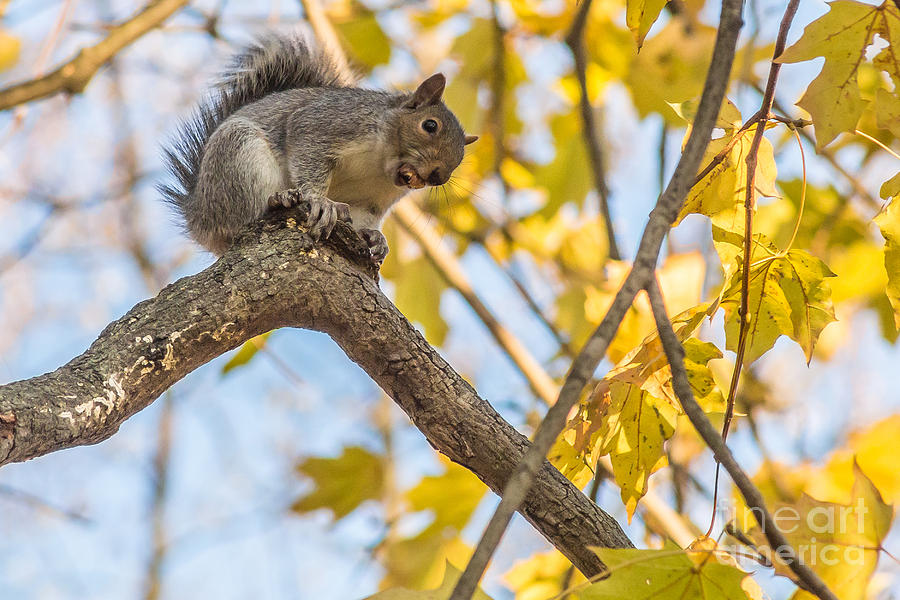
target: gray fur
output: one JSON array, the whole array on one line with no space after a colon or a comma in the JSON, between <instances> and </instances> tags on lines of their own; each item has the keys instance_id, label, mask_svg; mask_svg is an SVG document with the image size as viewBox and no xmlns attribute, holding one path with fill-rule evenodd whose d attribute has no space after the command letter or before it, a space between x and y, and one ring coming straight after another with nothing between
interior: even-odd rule
<instances>
[{"instance_id":1,"label":"gray fur","mask_svg":"<svg viewBox=\"0 0 900 600\"><path fill-rule=\"evenodd\" d=\"M350 217L357 230L377 230L390 207L412 187L444 184L461 160L467 139L456 118L440 100L444 82L443 76L433 75L411 94L361 89L343 77L327 56L313 51L295 38L271 37L260 42L238 57L210 97L200 104L192 119L181 125L176 142L164 152L177 185L159 187L169 202L177 208L193 238L216 255L225 252L238 233L267 210L272 193L295 187L314 206L307 224L314 236L329 235L336 219ZM365 235L379 259L387 249L378 231ZM434 119L441 125L435 133L428 133L421 125L427 119Z\"/></svg>"}]
</instances>

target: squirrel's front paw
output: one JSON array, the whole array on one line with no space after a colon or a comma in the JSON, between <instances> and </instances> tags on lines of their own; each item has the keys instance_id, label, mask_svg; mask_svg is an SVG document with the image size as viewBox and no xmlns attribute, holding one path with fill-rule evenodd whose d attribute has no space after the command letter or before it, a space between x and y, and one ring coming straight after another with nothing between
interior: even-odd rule
<instances>
[{"instance_id":1,"label":"squirrel's front paw","mask_svg":"<svg viewBox=\"0 0 900 600\"><path fill-rule=\"evenodd\" d=\"M389 250L386 238L381 231L374 229L359 229L358 233L368 245L372 259L376 262L381 263L387 255Z\"/></svg>"},{"instance_id":2,"label":"squirrel's front paw","mask_svg":"<svg viewBox=\"0 0 900 600\"><path fill-rule=\"evenodd\" d=\"M310 208L306 223L310 235L316 240L328 238L338 220L351 222L349 207L346 203L335 202L324 196L303 193L300 189L288 189L269 196L268 202L269 208L282 207L288 208L296 205L302 200L308 200Z\"/></svg>"},{"instance_id":3,"label":"squirrel's front paw","mask_svg":"<svg viewBox=\"0 0 900 600\"><path fill-rule=\"evenodd\" d=\"M349 222L351 221L350 213L348 204L339 202L335 202L323 196L313 196L308 198L310 205L310 212L307 221L307 226L309 229L309 234L316 240L328 238L338 220Z\"/></svg>"}]
</instances>

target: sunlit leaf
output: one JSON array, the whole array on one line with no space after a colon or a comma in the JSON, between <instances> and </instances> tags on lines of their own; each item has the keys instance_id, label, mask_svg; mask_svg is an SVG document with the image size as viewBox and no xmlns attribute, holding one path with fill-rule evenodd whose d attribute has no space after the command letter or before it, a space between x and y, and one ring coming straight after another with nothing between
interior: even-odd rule
<instances>
[{"instance_id":1,"label":"sunlit leaf","mask_svg":"<svg viewBox=\"0 0 900 600\"><path fill-rule=\"evenodd\" d=\"M880 197L884 199L892 199L900 196L900 172L899 172L884 182L880 188L879 193Z\"/></svg>"},{"instance_id":2,"label":"sunlit leaf","mask_svg":"<svg viewBox=\"0 0 900 600\"><path fill-rule=\"evenodd\" d=\"M650 29L657 19L660 12L666 4L668 0L626 0L626 23L628 27L632 32L635 38L638 48L642 47L645 38Z\"/></svg>"},{"instance_id":3,"label":"sunlit leaf","mask_svg":"<svg viewBox=\"0 0 900 600\"><path fill-rule=\"evenodd\" d=\"M896 93L892 93L883 88L878 90L876 94L875 107L877 127L889 130L894 137L900 138L900 98Z\"/></svg>"},{"instance_id":4,"label":"sunlit leaf","mask_svg":"<svg viewBox=\"0 0 900 600\"><path fill-rule=\"evenodd\" d=\"M443 460L446 470L442 475L424 477L417 485L405 494L413 511L429 510L435 518L428 527L440 532L448 526L461 532L487 491L486 486L470 471L450 461Z\"/></svg>"},{"instance_id":5,"label":"sunlit leaf","mask_svg":"<svg viewBox=\"0 0 900 600\"><path fill-rule=\"evenodd\" d=\"M405 235L398 233L396 227L389 222L383 227L391 249L381 269L381 275L395 284L394 302L409 320L420 324L424 330L425 337L432 345L442 345L449 328L440 313L441 296L447 285L445 281L428 260Z\"/></svg>"},{"instance_id":6,"label":"sunlit leaf","mask_svg":"<svg viewBox=\"0 0 900 600\"><path fill-rule=\"evenodd\" d=\"M364 65L370 68L385 64L390 60L391 48L390 41L381 28L374 14L359 15L342 23L337 23L336 27L347 47L355 63Z\"/></svg>"},{"instance_id":7,"label":"sunlit leaf","mask_svg":"<svg viewBox=\"0 0 900 600\"><path fill-rule=\"evenodd\" d=\"M711 141L701 164L705 167L713 162L718 155L722 155L721 161L692 187L679 215L676 225L687 215L693 213L714 217L723 212L735 210L739 206L742 210L745 199L747 172L746 159L750 152L757 126L753 126L733 136L726 136ZM755 175L755 186L760 195L770 197L778 196L775 184L777 173L772 144L764 137L759 145ZM744 230L741 226L739 234Z\"/></svg>"},{"instance_id":8,"label":"sunlit leaf","mask_svg":"<svg viewBox=\"0 0 900 600\"><path fill-rule=\"evenodd\" d=\"M612 462L615 479L621 490L621 496L630 517L633 513L640 498L646 493L649 476L666 463L663 445L674 433L677 417L681 412L680 404L672 388L671 371L657 334L653 334L611 370L603 381L609 385L601 410L596 418L600 419L599 437L601 454L609 454ZM707 365L711 359L722 357L721 353L714 345L689 337L706 315L706 305L700 305L673 318L673 325L685 348L685 365L694 395L706 410L723 410L724 400Z\"/></svg>"},{"instance_id":9,"label":"sunlit leaf","mask_svg":"<svg viewBox=\"0 0 900 600\"><path fill-rule=\"evenodd\" d=\"M852 432L848 437L846 445L834 452L823 469L811 477L806 486L806 491L810 496L824 500L839 502L847 500L848 492L852 488L855 476L854 462L859 465L888 502L895 502L900 499L900 472L897 468L897 461L893 450L900 438L900 415L894 415L863 428Z\"/></svg>"},{"instance_id":10,"label":"sunlit leaf","mask_svg":"<svg viewBox=\"0 0 900 600\"><path fill-rule=\"evenodd\" d=\"M834 319L830 288L825 279L835 275L822 261L803 250L792 250L783 255L761 241L756 241L750 272L750 284L748 292L748 338L744 363L749 364L771 348L779 336L786 335L795 340L803 349L808 361L811 359L816 340L824 327ZM725 309L726 348L737 351L741 317L739 313L742 285L740 268L736 267L733 275L721 295L720 305Z\"/></svg>"},{"instance_id":11,"label":"sunlit leaf","mask_svg":"<svg viewBox=\"0 0 900 600\"><path fill-rule=\"evenodd\" d=\"M799 40L778 57L778 62L791 63L809 60L820 56L825 58L825 63L820 73L812 82L798 104L811 114L814 122L817 146L822 147L829 143L840 133L854 129L867 103L860 94L858 72L861 64L865 62L867 49L878 33L890 43L897 44L900 39L892 39L891 34L900 31L900 8L891 2L885 2L878 7L850 0L838 0L829 4L830 11L808 25Z\"/></svg>"},{"instance_id":12,"label":"sunlit leaf","mask_svg":"<svg viewBox=\"0 0 900 600\"><path fill-rule=\"evenodd\" d=\"M445 459L441 460L447 471L439 475L425 477L404 495L409 510L413 512L427 511L432 517L431 522L415 535L403 538L392 537L384 546L382 564L387 569L381 585L420 588L435 585L439 582L445 561L464 563L471 554L471 548L461 541L460 534L488 490L486 486L474 475L464 468Z\"/></svg>"},{"instance_id":13,"label":"sunlit leaf","mask_svg":"<svg viewBox=\"0 0 900 600\"><path fill-rule=\"evenodd\" d=\"M546 191L548 198L539 214L551 218L565 203L573 203L577 208L581 206L587 194L593 187L591 170L582 131L583 124L579 115L574 111L554 117L551 123L551 130L554 137L556 155L551 163L534 169L535 184Z\"/></svg>"}]
</instances>

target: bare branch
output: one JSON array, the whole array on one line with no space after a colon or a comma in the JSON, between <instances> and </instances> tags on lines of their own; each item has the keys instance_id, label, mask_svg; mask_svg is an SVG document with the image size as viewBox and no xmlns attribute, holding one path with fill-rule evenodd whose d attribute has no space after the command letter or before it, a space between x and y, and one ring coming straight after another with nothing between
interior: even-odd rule
<instances>
[{"instance_id":1,"label":"bare branch","mask_svg":"<svg viewBox=\"0 0 900 600\"><path fill-rule=\"evenodd\" d=\"M693 181L706 148L726 90L734 57L737 38L742 24L742 0L724 0L714 51L694 125L683 153L667 188L658 200L643 234L633 267L604 318L573 363L556 404L550 408L535 435L532 446L511 477L500 502L473 555L451 596L451 600L469 600L472 595L512 516L530 487L533 477L556 438L565 426L568 413L578 400L584 387L603 357L625 314L637 294L653 276L662 242L675 219Z\"/></svg>"},{"instance_id":2,"label":"bare branch","mask_svg":"<svg viewBox=\"0 0 900 600\"><path fill-rule=\"evenodd\" d=\"M739 465L721 437L695 400L684 364L684 349L677 337L668 318L657 280L653 277L647 288L660 339L671 368L673 388L684 410L694 427L713 452L717 461L725 468L738 488L773 549L777 549L778 555L791 569L801 582L804 588L823 600L838 600L814 571L799 560L795 551L783 535L766 507L763 496Z\"/></svg>"},{"instance_id":3,"label":"bare branch","mask_svg":"<svg viewBox=\"0 0 900 600\"><path fill-rule=\"evenodd\" d=\"M176 11L186 5L188 0L155 0L128 20L112 28L106 38L93 46L82 49L69 61L47 75L11 86L0 90L0 111L55 94L59 92L81 93L99 69L119 52L149 31L160 25Z\"/></svg>"},{"instance_id":4,"label":"bare branch","mask_svg":"<svg viewBox=\"0 0 900 600\"><path fill-rule=\"evenodd\" d=\"M599 205L606 227L609 252L609 257L615 260L621 260L621 255L615 236L609 204L609 191L606 181L606 173L603 149L599 137L598 127L594 117L594 111L589 98L586 76L587 61L584 45L584 33L592 0L582 0L566 38L566 43L572 53L575 64L575 73L580 87L580 111L584 125L583 133L593 171L594 184L599 198Z\"/></svg>"},{"instance_id":5,"label":"bare branch","mask_svg":"<svg viewBox=\"0 0 900 600\"><path fill-rule=\"evenodd\" d=\"M241 238L235 246L208 269L167 286L157 297L140 303L119 320L109 325L86 352L52 373L0 387L0 464L21 461L64 448L100 442L112 435L123 421L148 405L164 391L194 369L255 336L278 327L303 327L327 333L399 404L435 448L472 471L498 494L528 448L528 441L509 424L453 370L377 288L367 246L349 226L340 222L325 246L316 246L297 223L306 220L303 210L274 213ZM586 546L626 547L632 545L615 520L597 507L545 460L521 513L586 575L598 574L603 564Z\"/></svg>"}]
</instances>

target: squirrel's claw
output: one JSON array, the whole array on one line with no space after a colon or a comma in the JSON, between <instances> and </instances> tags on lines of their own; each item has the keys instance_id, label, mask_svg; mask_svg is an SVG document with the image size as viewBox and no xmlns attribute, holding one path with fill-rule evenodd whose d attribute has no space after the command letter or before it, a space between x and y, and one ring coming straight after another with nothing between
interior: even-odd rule
<instances>
[{"instance_id":1,"label":"squirrel's claw","mask_svg":"<svg viewBox=\"0 0 900 600\"><path fill-rule=\"evenodd\" d=\"M323 196L316 196L309 198L310 210L307 220L307 226L309 229L309 234L316 240L328 238L338 220L350 221L350 216L349 205L343 203L335 202Z\"/></svg>"},{"instance_id":2,"label":"squirrel's claw","mask_svg":"<svg viewBox=\"0 0 900 600\"><path fill-rule=\"evenodd\" d=\"M383 262L387 255L389 250L386 238L381 231L374 229L362 229L357 232L367 244L373 261L379 263Z\"/></svg>"},{"instance_id":3,"label":"squirrel's claw","mask_svg":"<svg viewBox=\"0 0 900 600\"><path fill-rule=\"evenodd\" d=\"M280 207L289 208L296 205L300 200L300 195L298 191L294 189L290 189L277 192L268 197L267 203L269 208L278 208Z\"/></svg>"}]
</instances>

